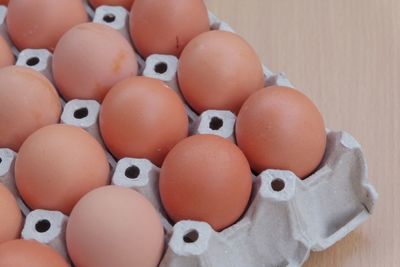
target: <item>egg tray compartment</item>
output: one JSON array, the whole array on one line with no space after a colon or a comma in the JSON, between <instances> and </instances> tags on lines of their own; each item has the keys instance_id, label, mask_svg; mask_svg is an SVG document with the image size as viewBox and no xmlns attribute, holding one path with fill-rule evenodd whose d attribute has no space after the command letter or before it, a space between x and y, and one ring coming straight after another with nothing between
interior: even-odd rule
<instances>
[{"instance_id":1,"label":"egg tray compartment","mask_svg":"<svg viewBox=\"0 0 400 267\"><path fill-rule=\"evenodd\" d=\"M146 159L123 158L117 164L111 154L107 152L112 172L111 184L128 187L141 192L155 207L160 213L166 234L166 251L160 263L162 267L204 266L233 267L288 266L301 266L308 257L310 251L321 251L331 246L361 224L371 213L378 196L373 187L368 183L366 163L360 145L351 135L345 132L335 132L327 130L327 146L324 157L317 171L306 179L302 181L290 171L278 170L268 170L255 177L252 195L248 209L240 220L230 227L220 232L215 232L206 222L181 221L172 226L168 220L159 198L158 187L159 168ZM8 149L0 149L0 182L4 183L16 197L23 213L27 216L21 235L23 239L32 239L50 245L68 259L65 243L65 229L68 217L57 211L34 210L30 212L19 196L15 186L14 175L14 164L16 153ZM236 117L232 112L210 110L198 115L186 106L190 122L190 134L217 134L235 143L234 128ZM95 100L72 100L65 104L60 122L83 128L91 134L104 146L97 124L100 106ZM145 76L162 80L180 95L176 75L178 61L175 56L163 55L152 55L144 61L138 55L139 73ZM96 14L87 6L88 12L95 22L104 23L118 30L129 40L128 27L128 13L124 8L103 6L96 9ZM27 49L20 52L13 48L18 59L16 64L33 68L42 73L52 80L51 69L52 55L47 50ZM264 66L265 86L273 85L292 86L283 73L275 74ZM210 28L234 32L230 26L210 13ZM7 8L0 6L0 34L6 35L4 20Z\"/></svg>"}]
</instances>

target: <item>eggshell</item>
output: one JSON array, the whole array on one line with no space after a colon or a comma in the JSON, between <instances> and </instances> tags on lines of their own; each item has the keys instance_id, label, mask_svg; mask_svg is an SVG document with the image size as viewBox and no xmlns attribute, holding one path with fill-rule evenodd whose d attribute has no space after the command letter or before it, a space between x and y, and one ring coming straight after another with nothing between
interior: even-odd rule
<instances>
[{"instance_id":1,"label":"eggshell","mask_svg":"<svg viewBox=\"0 0 400 267\"><path fill-rule=\"evenodd\" d=\"M311 174L318 166L321 161L324 154L326 143L326 136L324 122L322 117L318 109L310 99L300 92L291 88L276 86L272 86L254 93L244 104L239 113L236 124L236 138L239 146L245 154L254 170L258 172L268 169L276 169L289 170L295 173L299 178L304 178Z\"/></svg>"},{"instance_id":2,"label":"eggshell","mask_svg":"<svg viewBox=\"0 0 400 267\"><path fill-rule=\"evenodd\" d=\"M69 254L75 266L98 267L108 267L112 266L125 267L139 266L142 267L157 267L163 252L164 241L163 230L159 215L147 199L137 192L131 189L114 186L106 186L92 191L82 198L73 210L69 219L66 232L66 241Z\"/></svg>"},{"instance_id":3,"label":"eggshell","mask_svg":"<svg viewBox=\"0 0 400 267\"><path fill-rule=\"evenodd\" d=\"M109 179L109 165L104 151L99 143L92 136L82 129L72 126L59 124L45 127L32 134L23 144L16 158L15 171L15 175L17 187L24 201L33 209L59 210L65 214L69 214L76 202L85 194L93 189L107 184Z\"/></svg>"},{"instance_id":4,"label":"eggshell","mask_svg":"<svg viewBox=\"0 0 400 267\"><path fill-rule=\"evenodd\" d=\"M169 54L179 56L182 50L190 40L201 33L209 30L209 24L207 8L202 0L135 0L130 15L130 32L133 41L140 54L144 57L154 54Z\"/></svg>"},{"instance_id":5,"label":"eggshell","mask_svg":"<svg viewBox=\"0 0 400 267\"><path fill-rule=\"evenodd\" d=\"M117 6L122 6L128 10L130 10L134 1L135 0L89 0L90 4L95 8L96 8L102 5Z\"/></svg>"},{"instance_id":6,"label":"eggshell","mask_svg":"<svg viewBox=\"0 0 400 267\"><path fill-rule=\"evenodd\" d=\"M11 49L7 43L1 35L0 36L0 68L7 66L12 65L15 63L15 59L14 57Z\"/></svg>"},{"instance_id":7,"label":"eggshell","mask_svg":"<svg viewBox=\"0 0 400 267\"><path fill-rule=\"evenodd\" d=\"M113 155L119 159L125 157L145 158L150 160L155 164L160 166L166 155L173 146L188 135L188 118L183 104L179 97L174 91L159 80L143 77L134 77L129 79L125 80L113 87L104 100L100 114L100 128L103 139Z\"/></svg>"},{"instance_id":8,"label":"eggshell","mask_svg":"<svg viewBox=\"0 0 400 267\"><path fill-rule=\"evenodd\" d=\"M250 167L244 155L236 145L221 137L213 135L196 135L185 139L176 145L167 156L161 168L159 184L160 195L164 208L172 220L176 222L183 220L194 220L207 222L216 230L221 230L235 223L245 210L248 203L252 187L252 177Z\"/></svg>"},{"instance_id":9,"label":"eggshell","mask_svg":"<svg viewBox=\"0 0 400 267\"><path fill-rule=\"evenodd\" d=\"M108 26L96 23L86 23L74 27L63 36L57 46L54 52L53 63L53 72L56 83L61 93L67 100L76 99L93 99L101 102L110 88L118 82L130 76L137 75L138 65L133 49L125 38L116 30Z\"/></svg>"},{"instance_id":10,"label":"eggshell","mask_svg":"<svg viewBox=\"0 0 400 267\"><path fill-rule=\"evenodd\" d=\"M8 4L7 24L8 32L16 47L21 50L28 48L45 48L52 51L63 34L68 30L74 26L88 21L88 17L84 8L82 0L34 0L13 0Z\"/></svg>"},{"instance_id":11,"label":"eggshell","mask_svg":"<svg viewBox=\"0 0 400 267\"><path fill-rule=\"evenodd\" d=\"M59 98L55 89L51 83L41 74L29 68L14 66L0 68L0 147L5 148L9 148L17 152L23 141L32 133L36 130L44 126L58 122L61 112L61 106Z\"/></svg>"},{"instance_id":12,"label":"eggshell","mask_svg":"<svg viewBox=\"0 0 400 267\"><path fill-rule=\"evenodd\" d=\"M49 246L39 243L35 241L25 240L21 240L19 239L0 244L0 267L5 267L70 267L69 266L65 259Z\"/></svg>"},{"instance_id":13,"label":"eggshell","mask_svg":"<svg viewBox=\"0 0 400 267\"><path fill-rule=\"evenodd\" d=\"M21 213L15 198L11 193L4 185L0 183L0 216L1 220L0 233L0 244L4 242L19 238L22 226L23 220Z\"/></svg>"},{"instance_id":14,"label":"eggshell","mask_svg":"<svg viewBox=\"0 0 400 267\"><path fill-rule=\"evenodd\" d=\"M199 113L203 112L210 109L223 110L228 110L237 113L245 100L255 91L263 88L264 79L262 65L255 52L249 44L241 37L233 33L221 31L211 31L202 34L192 40L186 47L182 53L179 64L178 75L181 92L190 105Z\"/></svg>"}]
</instances>

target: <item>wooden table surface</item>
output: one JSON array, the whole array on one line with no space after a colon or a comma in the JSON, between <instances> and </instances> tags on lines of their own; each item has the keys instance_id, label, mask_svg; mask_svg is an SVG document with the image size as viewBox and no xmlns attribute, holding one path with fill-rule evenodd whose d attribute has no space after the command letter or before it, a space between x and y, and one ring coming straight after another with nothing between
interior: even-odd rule
<instances>
[{"instance_id":1,"label":"wooden table surface","mask_svg":"<svg viewBox=\"0 0 400 267\"><path fill-rule=\"evenodd\" d=\"M286 73L293 84L312 98L319 107L329 128L346 130L356 137L363 147L369 166L369 177L380 195L374 214L368 221L348 236L323 253L312 253L306 267L324 266L363 267L371 267L400 266L400 97L400 0L211 0L207 0L208 7L219 17L227 22L253 45L264 63L274 71L282 71Z\"/></svg>"}]
</instances>

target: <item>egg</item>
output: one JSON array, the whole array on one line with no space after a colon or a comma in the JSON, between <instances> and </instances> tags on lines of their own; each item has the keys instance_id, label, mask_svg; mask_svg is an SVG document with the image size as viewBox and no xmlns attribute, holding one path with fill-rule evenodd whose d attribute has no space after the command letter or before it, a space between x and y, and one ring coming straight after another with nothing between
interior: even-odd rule
<instances>
[{"instance_id":1,"label":"egg","mask_svg":"<svg viewBox=\"0 0 400 267\"><path fill-rule=\"evenodd\" d=\"M96 8L102 5L115 6L122 6L128 10L130 10L134 1L135 0L89 0L90 4L95 8Z\"/></svg>"},{"instance_id":2,"label":"egg","mask_svg":"<svg viewBox=\"0 0 400 267\"><path fill-rule=\"evenodd\" d=\"M3 37L0 34L0 56L1 54L0 61L0 68L7 66L12 65L15 63L15 59L14 57L11 49Z\"/></svg>"},{"instance_id":3,"label":"egg","mask_svg":"<svg viewBox=\"0 0 400 267\"><path fill-rule=\"evenodd\" d=\"M94 23L85 23L77 26L68 31L61 39L54 52L53 61L53 73L55 81L61 93L66 100L77 99L93 99L101 102L110 88L118 82L128 77L137 75L138 66L134 50L123 36L116 30L106 25Z\"/></svg>"},{"instance_id":4,"label":"egg","mask_svg":"<svg viewBox=\"0 0 400 267\"><path fill-rule=\"evenodd\" d=\"M59 124L45 127L40 129L27 138L21 147L16 159L15 168L15 177L18 190L27 205L33 209L59 210L68 215L78 200L88 192L96 188L107 184L109 180L109 165L104 151L100 144L88 133L82 129L72 126Z\"/></svg>"},{"instance_id":5,"label":"egg","mask_svg":"<svg viewBox=\"0 0 400 267\"><path fill-rule=\"evenodd\" d=\"M0 244L11 240L19 238L22 227L23 219L19 208L15 198L11 193L4 185L0 183L0 216L1 220L0 235Z\"/></svg>"},{"instance_id":6,"label":"egg","mask_svg":"<svg viewBox=\"0 0 400 267\"><path fill-rule=\"evenodd\" d=\"M74 26L89 21L82 0L34 0L11 0L8 6L8 12L6 20L7 24L8 32L15 45L18 49L35 48L37 49L44 48L52 51L63 34L68 30Z\"/></svg>"},{"instance_id":7,"label":"egg","mask_svg":"<svg viewBox=\"0 0 400 267\"><path fill-rule=\"evenodd\" d=\"M159 80L143 77L134 77L123 81L114 86L105 98L101 109L99 121L101 133L105 143L114 156L120 159L124 157L145 158L150 160L155 164L160 166L166 155L173 146L188 135L188 118L183 104L179 97L174 91Z\"/></svg>"},{"instance_id":8,"label":"egg","mask_svg":"<svg viewBox=\"0 0 400 267\"><path fill-rule=\"evenodd\" d=\"M125 267L135 266L146 267L157 267L163 252L164 240L163 229L159 215L150 202L139 193L131 189L114 186L106 186L92 191L86 195L81 199L73 210L69 219L66 232L66 240L68 252L75 266L96 267L108 267L112 266Z\"/></svg>"},{"instance_id":9,"label":"egg","mask_svg":"<svg viewBox=\"0 0 400 267\"><path fill-rule=\"evenodd\" d=\"M19 239L0 244L0 267L5 267L70 267L69 266L65 259L61 256L52 248L46 245L39 243L35 241L27 240L21 240Z\"/></svg>"},{"instance_id":10,"label":"egg","mask_svg":"<svg viewBox=\"0 0 400 267\"><path fill-rule=\"evenodd\" d=\"M318 109L310 99L300 92L294 89L278 86L272 86L265 89L257 91L245 102L239 113L236 124L236 135L237 143L248 159L252 168L257 172L261 172L267 169L274 169L289 170L295 173L299 177L304 179L314 171L320 163L323 157L326 145L326 136L324 122L322 117Z\"/></svg>"},{"instance_id":11,"label":"egg","mask_svg":"<svg viewBox=\"0 0 400 267\"><path fill-rule=\"evenodd\" d=\"M237 113L245 100L255 91L263 88L264 79L262 65L254 50L243 38L236 34L222 31L211 31L202 34L192 40L186 47L182 53L179 64L178 74L180 89L185 98L192 108L199 113L212 109L219 110L228 110Z\"/></svg>"},{"instance_id":12,"label":"egg","mask_svg":"<svg viewBox=\"0 0 400 267\"><path fill-rule=\"evenodd\" d=\"M189 220L204 221L208 223L216 230L221 230L231 225L237 221L246 209L252 189L252 176L249 164L244 155L236 145L221 137L213 135L196 135L185 139L176 145L167 156L161 168L159 180L159 190L162 203L169 217L175 222L182 220Z\"/></svg>"},{"instance_id":13,"label":"egg","mask_svg":"<svg viewBox=\"0 0 400 267\"><path fill-rule=\"evenodd\" d=\"M9 0L0 0L0 5L8 5Z\"/></svg>"},{"instance_id":14,"label":"egg","mask_svg":"<svg viewBox=\"0 0 400 267\"><path fill-rule=\"evenodd\" d=\"M135 0L130 15L130 32L133 41L140 54L144 57L154 54L168 54L178 56L189 41L201 33L209 30L209 22L207 8L202 0Z\"/></svg>"},{"instance_id":15,"label":"egg","mask_svg":"<svg viewBox=\"0 0 400 267\"><path fill-rule=\"evenodd\" d=\"M17 152L22 143L31 133L40 128L47 125L58 123L61 112L61 104L57 92L51 83L41 74L29 68L14 66L0 68L0 147L5 148L9 148Z\"/></svg>"}]
</instances>

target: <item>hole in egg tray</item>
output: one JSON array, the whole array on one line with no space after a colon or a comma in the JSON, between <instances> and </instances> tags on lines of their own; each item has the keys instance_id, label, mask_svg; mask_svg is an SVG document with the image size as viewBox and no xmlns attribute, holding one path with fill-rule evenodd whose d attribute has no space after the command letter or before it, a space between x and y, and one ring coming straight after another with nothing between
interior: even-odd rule
<instances>
[{"instance_id":1,"label":"hole in egg tray","mask_svg":"<svg viewBox=\"0 0 400 267\"><path fill-rule=\"evenodd\" d=\"M36 223L35 226L36 231L41 232L39 233L44 233L48 231L50 229L51 225L51 224L48 220L44 219L45 220L41 220Z\"/></svg>"},{"instance_id":2,"label":"hole in egg tray","mask_svg":"<svg viewBox=\"0 0 400 267\"><path fill-rule=\"evenodd\" d=\"M81 108L80 108L74 111L74 117L77 119L82 119L87 117L89 113L88 109L85 107Z\"/></svg>"},{"instance_id":3,"label":"hole in egg tray","mask_svg":"<svg viewBox=\"0 0 400 267\"><path fill-rule=\"evenodd\" d=\"M104 15L103 19L105 22L110 23L114 22L116 18L114 14L109 13L109 14Z\"/></svg>"},{"instance_id":4,"label":"hole in egg tray","mask_svg":"<svg viewBox=\"0 0 400 267\"><path fill-rule=\"evenodd\" d=\"M133 165L129 167L128 167L125 172L125 175L127 178L134 179L138 178L140 174L140 170L137 166Z\"/></svg>"},{"instance_id":5,"label":"hole in egg tray","mask_svg":"<svg viewBox=\"0 0 400 267\"><path fill-rule=\"evenodd\" d=\"M163 62L159 62L161 63L156 64L154 68L154 71L159 74L163 74L164 73L168 70L168 66L167 63Z\"/></svg>"},{"instance_id":6,"label":"hole in egg tray","mask_svg":"<svg viewBox=\"0 0 400 267\"><path fill-rule=\"evenodd\" d=\"M222 119L217 117L213 117L210 121L209 126L209 128L216 131L217 130L221 129L223 126L223 121Z\"/></svg>"},{"instance_id":7,"label":"hole in egg tray","mask_svg":"<svg viewBox=\"0 0 400 267\"><path fill-rule=\"evenodd\" d=\"M282 191L285 187L285 183L282 179L276 178L278 179L274 179L271 183L271 186L274 191L278 192Z\"/></svg>"},{"instance_id":8,"label":"hole in egg tray","mask_svg":"<svg viewBox=\"0 0 400 267\"><path fill-rule=\"evenodd\" d=\"M183 239L185 243L193 243L197 241L199 237L199 234L197 230L191 230L183 236Z\"/></svg>"},{"instance_id":9,"label":"hole in egg tray","mask_svg":"<svg viewBox=\"0 0 400 267\"><path fill-rule=\"evenodd\" d=\"M32 67L33 66L37 65L40 61L41 60L37 57L33 57L29 58L26 62L27 65Z\"/></svg>"}]
</instances>

